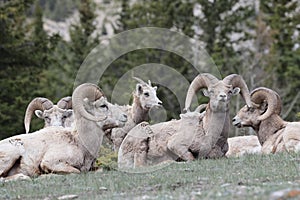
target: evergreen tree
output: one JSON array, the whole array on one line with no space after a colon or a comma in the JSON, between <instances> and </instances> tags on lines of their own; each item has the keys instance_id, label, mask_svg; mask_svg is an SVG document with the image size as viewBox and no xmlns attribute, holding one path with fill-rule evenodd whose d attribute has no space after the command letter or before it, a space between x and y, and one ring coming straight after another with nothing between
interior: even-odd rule
<instances>
[{"instance_id":1,"label":"evergreen tree","mask_svg":"<svg viewBox=\"0 0 300 200\"><path fill-rule=\"evenodd\" d=\"M283 101L284 108L282 113L283 117L292 120L296 120L296 114L300 109L300 95L299 91L300 85L300 56L299 58L300 49L296 46L300 41L300 37L295 34L298 29L299 32L298 24L300 24L300 15L296 10L299 5L297 1L288 0L280 1L269 0L265 1L261 1L260 4L261 11L263 14L263 19L269 26L273 42L269 50L269 57L267 71L274 74L273 78L266 82L269 86L279 92Z\"/></svg>"},{"instance_id":2,"label":"evergreen tree","mask_svg":"<svg viewBox=\"0 0 300 200\"><path fill-rule=\"evenodd\" d=\"M195 16L195 20L196 34L200 40L205 43L205 48L212 57L219 68L221 73L225 76L230 73L239 73L240 70L238 66L241 66L242 60L238 59L247 53L238 48L242 46L244 41L252 39L247 31L250 29L249 22L254 13L254 6L252 2L241 4L239 0L230 0L226 1L218 0L211 1L203 0L197 0L196 4L198 12Z\"/></svg>"},{"instance_id":3,"label":"evergreen tree","mask_svg":"<svg viewBox=\"0 0 300 200\"><path fill-rule=\"evenodd\" d=\"M63 47L63 51L69 52L62 55L67 55L61 59L65 63L62 67L63 67L61 71L64 71L64 75L66 79L62 85L66 85L67 90L70 95L73 89L73 84L76 77L76 72L80 67L84 60L91 50L99 44L99 35L95 32L96 28L94 22L96 16L94 12L95 12L95 3L91 0L81 0L78 8L79 12L79 17L80 19L78 24L73 24L70 29L70 35L71 41L67 43L60 43ZM67 61L66 63L65 58Z\"/></svg>"},{"instance_id":4,"label":"evergreen tree","mask_svg":"<svg viewBox=\"0 0 300 200\"><path fill-rule=\"evenodd\" d=\"M26 12L34 1L23 0L18 2L14 1L8 1L0 7L1 11L0 20L1 31L0 42L0 101L0 122L1 130L0 137L3 138L10 136L12 134L20 133L24 132L23 122L26 106L35 96L43 95L39 90L40 77L39 76L43 68L45 59L45 51L39 48L44 45L45 35L40 34L39 28L42 24L38 23L33 25L33 30L26 20ZM41 13L38 13L36 19L41 18ZM31 33L36 34L34 38L31 38ZM43 40L43 44L39 43Z\"/></svg>"},{"instance_id":5,"label":"evergreen tree","mask_svg":"<svg viewBox=\"0 0 300 200\"><path fill-rule=\"evenodd\" d=\"M79 68L85 58L90 52L99 42L99 36L97 35L91 35L95 32L96 28L93 22L96 16L94 12L95 5L94 5L93 1L89 0L81 0L80 3L78 10L79 9L80 20L79 24L75 25L72 25L71 29L70 30L71 41L69 47L70 45L71 50L76 56L73 57L72 64Z\"/></svg>"},{"instance_id":6,"label":"evergreen tree","mask_svg":"<svg viewBox=\"0 0 300 200\"><path fill-rule=\"evenodd\" d=\"M147 0L141 1L137 1L131 4L128 1L122 0L121 5L122 8L120 21L121 25L117 32L120 32L137 28L146 27L154 27L172 29L192 37L193 35L192 24L193 26L192 9L193 11L192 3L188 2L183 2L180 0L159 0L153 1ZM141 49L130 52L123 56L113 63L109 67L105 74L112 76L115 75L110 84L111 88L107 89L108 91L112 90L114 85L118 79L120 77L125 73L140 65L150 63L159 63L173 68L179 73L187 75L187 78L191 80L196 75L196 70L185 60L181 57L173 53L158 49ZM178 118L178 113L181 112L179 103L174 95L173 91L169 91L168 88L159 87L158 94L164 103L165 110L168 110L168 118ZM160 79L170 80L172 78L166 75ZM178 43L178 48L180 48L180 42L174 40L174 44ZM161 35L153 36L154 37L161 38ZM103 81L109 82L104 77Z\"/></svg>"}]
</instances>

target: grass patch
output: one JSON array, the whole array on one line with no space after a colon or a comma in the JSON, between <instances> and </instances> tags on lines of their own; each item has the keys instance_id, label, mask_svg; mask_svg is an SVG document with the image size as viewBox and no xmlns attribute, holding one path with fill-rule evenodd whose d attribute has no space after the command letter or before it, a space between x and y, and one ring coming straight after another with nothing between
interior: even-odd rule
<instances>
[{"instance_id":1,"label":"grass patch","mask_svg":"<svg viewBox=\"0 0 300 200\"><path fill-rule=\"evenodd\" d=\"M29 180L6 182L0 183L0 199L54 199L67 194L74 194L78 195L78 199L269 199L271 192L288 188L294 189L300 187L300 182L299 167L300 157L296 154L285 154L267 155L250 155L245 157L213 160L201 160L188 163L174 163L167 166L148 173L129 173L111 170L109 171L105 170L96 172L90 172L77 175L73 174L67 175L53 175L41 177Z\"/></svg>"}]
</instances>

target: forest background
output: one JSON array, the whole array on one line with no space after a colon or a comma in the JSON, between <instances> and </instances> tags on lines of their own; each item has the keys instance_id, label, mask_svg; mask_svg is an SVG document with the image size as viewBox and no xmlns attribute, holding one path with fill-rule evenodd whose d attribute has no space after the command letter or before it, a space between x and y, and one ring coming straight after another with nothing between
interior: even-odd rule
<instances>
[{"instance_id":1,"label":"forest background","mask_svg":"<svg viewBox=\"0 0 300 200\"><path fill-rule=\"evenodd\" d=\"M115 34L128 30L141 27L157 27L170 29L202 41L205 49L212 58L224 76L233 73L241 74L246 82L250 91L260 86L268 87L278 92L282 99L283 107L281 115L285 120L295 121L300 119L300 4L298 0L258 0L254 1L238 0L144 0L137 1L113 0L1 0L0 6L0 139L25 132L23 124L25 110L29 102L34 98L39 96L48 98L55 103L61 98L72 94L74 83L78 69L91 50L105 40ZM190 81L198 74L189 63L179 56L171 53L156 49L143 49L127 53L112 63L101 78L99 85L105 92L109 99L115 84L122 75L134 67L147 63L160 63L172 67ZM164 108L167 112L168 119L177 118L181 110L178 102L172 93L168 88L159 87L158 96L163 102ZM232 102L231 117L237 112L244 103L238 99ZM64 29L64 33L57 33L49 28L49 24L60 24ZM35 118L32 123L31 132L42 127L43 122ZM233 129L230 136L252 134L248 131L240 131ZM199 103L205 101L199 94ZM129 96L133 90L127 89Z\"/></svg>"}]
</instances>

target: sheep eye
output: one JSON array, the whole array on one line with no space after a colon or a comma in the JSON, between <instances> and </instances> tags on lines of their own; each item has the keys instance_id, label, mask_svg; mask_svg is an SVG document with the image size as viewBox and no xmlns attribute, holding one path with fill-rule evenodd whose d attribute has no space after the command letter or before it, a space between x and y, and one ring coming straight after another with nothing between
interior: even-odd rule
<instances>
[{"instance_id":1,"label":"sheep eye","mask_svg":"<svg viewBox=\"0 0 300 200\"><path fill-rule=\"evenodd\" d=\"M146 92L143 94L147 97L149 97L150 96L148 92Z\"/></svg>"},{"instance_id":2,"label":"sheep eye","mask_svg":"<svg viewBox=\"0 0 300 200\"><path fill-rule=\"evenodd\" d=\"M51 121L49 117L47 116L44 117L45 121L49 123Z\"/></svg>"},{"instance_id":3,"label":"sheep eye","mask_svg":"<svg viewBox=\"0 0 300 200\"><path fill-rule=\"evenodd\" d=\"M103 104L99 106L102 108L106 108L107 109L108 108L106 104Z\"/></svg>"},{"instance_id":4,"label":"sheep eye","mask_svg":"<svg viewBox=\"0 0 300 200\"><path fill-rule=\"evenodd\" d=\"M248 110L249 112L253 113L255 109L253 107L249 107Z\"/></svg>"}]
</instances>

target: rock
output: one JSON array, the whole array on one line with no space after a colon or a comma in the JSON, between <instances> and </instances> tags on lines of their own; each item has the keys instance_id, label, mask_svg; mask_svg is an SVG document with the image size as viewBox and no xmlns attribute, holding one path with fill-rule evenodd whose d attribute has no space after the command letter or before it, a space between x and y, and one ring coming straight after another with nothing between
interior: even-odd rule
<instances>
[{"instance_id":1,"label":"rock","mask_svg":"<svg viewBox=\"0 0 300 200\"><path fill-rule=\"evenodd\" d=\"M62 200L73 199L78 198L78 195L74 195L70 194L72 195L65 195L58 197L58 200Z\"/></svg>"},{"instance_id":2,"label":"rock","mask_svg":"<svg viewBox=\"0 0 300 200\"><path fill-rule=\"evenodd\" d=\"M300 189L286 189L277 191L271 193L269 199L272 200L288 199L291 198L298 198L296 199L300 198Z\"/></svg>"},{"instance_id":3,"label":"rock","mask_svg":"<svg viewBox=\"0 0 300 200\"><path fill-rule=\"evenodd\" d=\"M99 190L102 191L106 191L109 190L105 187L99 187Z\"/></svg>"}]
</instances>

